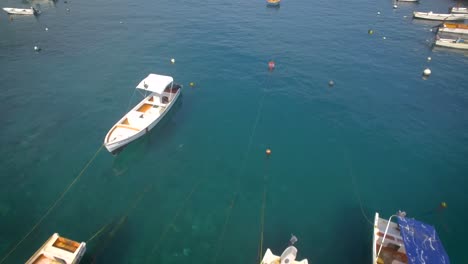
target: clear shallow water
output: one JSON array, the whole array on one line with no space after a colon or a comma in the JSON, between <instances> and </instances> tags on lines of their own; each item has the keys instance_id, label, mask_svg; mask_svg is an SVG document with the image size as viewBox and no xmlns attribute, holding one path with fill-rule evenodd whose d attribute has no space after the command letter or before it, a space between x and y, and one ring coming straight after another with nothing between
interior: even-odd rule
<instances>
[{"instance_id":1,"label":"clear shallow water","mask_svg":"<svg viewBox=\"0 0 468 264\"><path fill-rule=\"evenodd\" d=\"M376 210L386 217L403 208L411 216L435 225L453 263L468 262L463 250L466 223L468 131L468 90L467 58L463 53L431 48L433 36L429 29L438 23L414 21L410 18L412 10L446 12L452 1L424 1L419 5L403 4L395 11L390 1L318 2L285 0L279 9L267 9L263 1L218 2L160 1L154 2L94 1L89 3L71 0L54 5L42 3L43 14L39 18L15 17L11 22L3 12L0 17L0 81L2 88L0 103L3 125L0 131L0 256L4 256L34 225L81 170L99 147L108 130L127 110L134 86L150 72L169 74L185 86L182 99L165 121L149 135L131 145L115 158L103 150L55 209L5 262L12 263L24 262L54 231L77 240L86 241L105 225L104 232L88 244L87 262L108 263L256 263L260 241L262 196L266 185L264 246L280 254L292 233L299 237L299 255L314 263L370 263L371 227L361 212L371 219ZM434 73L428 80L421 79L421 72L428 65ZM266 63L273 58L278 66L273 73L266 72ZM3 6L28 6L25 2L7 0ZM447 202L448 208L443 213L436 210L441 201ZM268 146L274 151L270 159L265 159L264 152ZM35 44L43 48L38 55L32 50ZM332 89L327 84L331 78L337 83ZM168 62L173 56L177 60L174 66ZM190 88L188 82L196 82L196 88ZM369 28L376 32L371 36L367 34Z\"/></svg>"}]
</instances>

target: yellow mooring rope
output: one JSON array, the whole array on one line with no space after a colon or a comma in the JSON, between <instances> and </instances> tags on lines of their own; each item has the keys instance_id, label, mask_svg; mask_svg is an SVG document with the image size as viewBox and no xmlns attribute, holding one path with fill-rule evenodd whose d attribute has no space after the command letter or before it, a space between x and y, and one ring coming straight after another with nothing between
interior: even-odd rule
<instances>
[{"instance_id":1,"label":"yellow mooring rope","mask_svg":"<svg viewBox=\"0 0 468 264\"><path fill-rule=\"evenodd\" d=\"M37 229L37 228L42 222L53 210L59 203L73 186L81 177L87 169L97 156L98 154L102 149L104 145L101 145L99 149L97 150L93 156L83 168L81 171L62 193L48 209L46 212L37 222L31 229L13 248L0 260L0 264L4 262L21 244L31 233Z\"/></svg>"}]
</instances>

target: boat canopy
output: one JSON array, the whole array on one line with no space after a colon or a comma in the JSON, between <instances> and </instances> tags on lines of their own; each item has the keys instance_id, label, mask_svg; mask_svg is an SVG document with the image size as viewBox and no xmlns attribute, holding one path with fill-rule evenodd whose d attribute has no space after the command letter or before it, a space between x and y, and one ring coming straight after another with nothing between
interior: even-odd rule
<instances>
[{"instance_id":1,"label":"boat canopy","mask_svg":"<svg viewBox=\"0 0 468 264\"><path fill-rule=\"evenodd\" d=\"M408 264L418 264L422 263L431 264L449 264L450 262L447 254L440 240L434 227L428 224L410 218L402 217L398 217L398 223L404 243L408 260Z\"/></svg>"},{"instance_id":2,"label":"boat canopy","mask_svg":"<svg viewBox=\"0 0 468 264\"><path fill-rule=\"evenodd\" d=\"M156 93L161 95L167 86L171 84L173 82L173 78L171 76L167 76L155 74L149 74L146 78L141 81L136 88Z\"/></svg>"}]
</instances>

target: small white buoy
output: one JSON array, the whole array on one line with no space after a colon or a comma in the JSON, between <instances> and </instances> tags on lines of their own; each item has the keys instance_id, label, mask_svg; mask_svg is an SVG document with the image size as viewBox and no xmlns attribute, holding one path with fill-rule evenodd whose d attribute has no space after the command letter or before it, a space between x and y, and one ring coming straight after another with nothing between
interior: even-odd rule
<instances>
[{"instance_id":1,"label":"small white buoy","mask_svg":"<svg viewBox=\"0 0 468 264\"><path fill-rule=\"evenodd\" d=\"M379 10L377 13L379 16L381 14Z\"/></svg>"},{"instance_id":2,"label":"small white buoy","mask_svg":"<svg viewBox=\"0 0 468 264\"><path fill-rule=\"evenodd\" d=\"M423 75L425 76L429 76L431 74L431 70L428 68L427 68L423 71Z\"/></svg>"},{"instance_id":3,"label":"small white buoy","mask_svg":"<svg viewBox=\"0 0 468 264\"><path fill-rule=\"evenodd\" d=\"M384 35L383 39L385 40L386 38Z\"/></svg>"},{"instance_id":4,"label":"small white buoy","mask_svg":"<svg viewBox=\"0 0 468 264\"><path fill-rule=\"evenodd\" d=\"M47 28L46 26L45 31L48 31L48 27Z\"/></svg>"},{"instance_id":5,"label":"small white buoy","mask_svg":"<svg viewBox=\"0 0 468 264\"><path fill-rule=\"evenodd\" d=\"M427 57L427 61L431 61L432 58L431 57Z\"/></svg>"},{"instance_id":6,"label":"small white buoy","mask_svg":"<svg viewBox=\"0 0 468 264\"><path fill-rule=\"evenodd\" d=\"M170 58L172 59L170 60L173 65L175 63L175 59L174 58Z\"/></svg>"},{"instance_id":7,"label":"small white buoy","mask_svg":"<svg viewBox=\"0 0 468 264\"><path fill-rule=\"evenodd\" d=\"M68 12L70 12L70 9L68 8L65 10Z\"/></svg>"},{"instance_id":8,"label":"small white buoy","mask_svg":"<svg viewBox=\"0 0 468 264\"><path fill-rule=\"evenodd\" d=\"M122 24L124 22L121 21L118 23Z\"/></svg>"},{"instance_id":9,"label":"small white buoy","mask_svg":"<svg viewBox=\"0 0 468 264\"><path fill-rule=\"evenodd\" d=\"M433 32L433 29L432 28L428 31Z\"/></svg>"},{"instance_id":10,"label":"small white buoy","mask_svg":"<svg viewBox=\"0 0 468 264\"><path fill-rule=\"evenodd\" d=\"M40 47L36 46L34 46L34 51L39 52L41 50Z\"/></svg>"},{"instance_id":11,"label":"small white buoy","mask_svg":"<svg viewBox=\"0 0 468 264\"><path fill-rule=\"evenodd\" d=\"M328 84L330 86L328 87L333 87L335 83L334 82L333 80L330 80Z\"/></svg>"},{"instance_id":12,"label":"small white buoy","mask_svg":"<svg viewBox=\"0 0 468 264\"><path fill-rule=\"evenodd\" d=\"M395 9L399 8L398 7L396 4L392 7Z\"/></svg>"},{"instance_id":13,"label":"small white buoy","mask_svg":"<svg viewBox=\"0 0 468 264\"><path fill-rule=\"evenodd\" d=\"M407 16L403 16L403 18L407 18Z\"/></svg>"}]
</instances>

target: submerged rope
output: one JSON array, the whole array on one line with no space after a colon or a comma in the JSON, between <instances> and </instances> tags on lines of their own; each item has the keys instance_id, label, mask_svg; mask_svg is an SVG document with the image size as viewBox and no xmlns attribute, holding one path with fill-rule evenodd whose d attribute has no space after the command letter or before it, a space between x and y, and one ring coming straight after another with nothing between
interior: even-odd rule
<instances>
[{"instance_id":1,"label":"submerged rope","mask_svg":"<svg viewBox=\"0 0 468 264\"><path fill-rule=\"evenodd\" d=\"M264 100L266 96L266 92L263 93L258 106L255 120L252 129L252 131L249 137L249 141L247 146L242 165L239 170L237 177L236 191L232 199L229 207L227 212L225 221L223 225L222 231L219 238L217 243L218 247L216 251L213 259L213 263L217 263L217 258L222 248L222 241L224 240L224 236L234 207L239 194L240 180L240 176L244 173L248 158L249 157L253 140L260 118L261 114L263 110ZM267 82L265 80L263 83Z\"/></svg>"},{"instance_id":2,"label":"submerged rope","mask_svg":"<svg viewBox=\"0 0 468 264\"><path fill-rule=\"evenodd\" d=\"M19 246L31 233L37 229L37 228L42 222L53 210L64 197L75 183L79 180L84 173L97 156L98 154L102 149L104 145L101 145L99 149L97 150L93 156L83 168L79 174L77 176L68 186L62 193L56 201L50 206L46 212L37 222L32 228L14 247L0 260L0 264L4 262Z\"/></svg>"},{"instance_id":3,"label":"submerged rope","mask_svg":"<svg viewBox=\"0 0 468 264\"><path fill-rule=\"evenodd\" d=\"M151 252L148 256L148 258L146 262L150 262L149 261L154 252L158 251L159 248L166 235L167 235L170 229L173 225L182 211L185 207L187 203L198 187L201 183L204 178L205 177L202 177L194 184L191 191L190 192L185 198L182 204L178 209L172 219L163 231L158 241L154 246Z\"/></svg>"},{"instance_id":4,"label":"submerged rope","mask_svg":"<svg viewBox=\"0 0 468 264\"><path fill-rule=\"evenodd\" d=\"M360 208L361 213L368 223L373 226L374 224L368 217L365 213L363 206L363 204L360 196L359 193L355 177L353 171L352 165L351 162L345 152L344 150L344 157L347 162L348 166L349 174L351 177L353 189L356 196L358 200Z\"/></svg>"}]
</instances>

